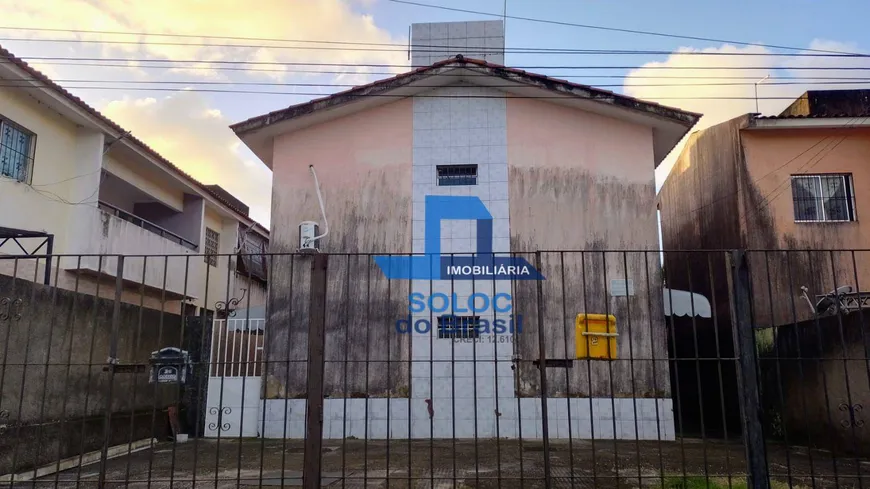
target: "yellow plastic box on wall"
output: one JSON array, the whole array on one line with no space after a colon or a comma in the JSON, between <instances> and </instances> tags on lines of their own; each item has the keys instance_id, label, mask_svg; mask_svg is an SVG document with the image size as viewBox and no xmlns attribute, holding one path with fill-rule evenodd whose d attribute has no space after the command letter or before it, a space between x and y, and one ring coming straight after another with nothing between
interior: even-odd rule
<instances>
[{"instance_id":1,"label":"yellow plastic box on wall","mask_svg":"<svg viewBox=\"0 0 870 489\"><path fill-rule=\"evenodd\" d=\"M616 319L614 315L579 313L576 318L575 327L575 346L577 359L587 358L613 360L617 358L617 336Z\"/></svg>"}]
</instances>

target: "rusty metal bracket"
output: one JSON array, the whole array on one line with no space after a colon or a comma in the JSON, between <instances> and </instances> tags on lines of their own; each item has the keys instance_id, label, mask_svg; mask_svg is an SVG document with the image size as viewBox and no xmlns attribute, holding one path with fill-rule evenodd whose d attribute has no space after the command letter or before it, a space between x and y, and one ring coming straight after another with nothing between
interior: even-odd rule
<instances>
[{"instance_id":1,"label":"rusty metal bracket","mask_svg":"<svg viewBox=\"0 0 870 489\"><path fill-rule=\"evenodd\" d=\"M24 301L20 298L14 299L7 297L0 297L0 320L7 320L11 318L13 321L17 321L21 319L24 305Z\"/></svg>"},{"instance_id":2,"label":"rusty metal bracket","mask_svg":"<svg viewBox=\"0 0 870 489\"><path fill-rule=\"evenodd\" d=\"M858 403L850 405L845 401L838 406L838 410L845 412L847 410L849 414L848 419L842 420L840 424L846 428L853 426L857 428L862 428L865 423L863 419L857 419L859 414L863 409L863 404Z\"/></svg>"}]
</instances>

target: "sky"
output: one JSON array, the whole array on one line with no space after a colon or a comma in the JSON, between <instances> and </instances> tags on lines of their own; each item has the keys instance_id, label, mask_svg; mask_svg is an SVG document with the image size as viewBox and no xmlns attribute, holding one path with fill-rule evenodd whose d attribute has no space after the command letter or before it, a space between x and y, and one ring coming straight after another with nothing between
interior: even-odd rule
<instances>
[{"instance_id":1,"label":"sky","mask_svg":"<svg viewBox=\"0 0 870 489\"><path fill-rule=\"evenodd\" d=\"M143 3L120 0L0 0L0 45L13 52L107 115L200 181L219 184L251 206L251 217L269 225L271 173L227 128L232 123L344 89L338 86L365 83L407 70L408 25L419 22L491 20L497 17L377 0L151 0ZM806 89L870 87L870 71L842 70L846 67L870 67L870 58L783 57L775 54L795 52L762 47L626 33L506 18L506 65L519 67L538 66L534 71L705 114L695 130L756 110L755 81L771 77L758 85L758 112L775 115ZM801 48L861 53L870 51L870 30L866 29L870 2L858 0L665 0L414 0L420 3L491 13L537 19ZM517 48L656 51L656 54L602 55L516 53ZM677 147L655 173L660 187L682 145ZM846 84L816 79L811 86L807 77L867 77ZM695 51L754 53L750 56L687 55ZM289 65L285 63L336 63L334 67ZM220 93L213 90L259 91L284 93ZM593 70L589 66L619 66L623 69ZM348 50L348 43L371 43ZM717 97L746 98L727 101ZM708 85L712 82L743 85ZM800 75L802 80L781 79Z\"/></svg>"}]
</instances>

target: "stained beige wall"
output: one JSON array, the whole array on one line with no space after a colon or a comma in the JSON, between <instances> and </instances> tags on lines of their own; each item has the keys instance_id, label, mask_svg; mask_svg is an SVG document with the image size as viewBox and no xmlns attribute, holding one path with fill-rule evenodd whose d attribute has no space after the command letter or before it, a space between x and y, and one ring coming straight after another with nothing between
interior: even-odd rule
<instances>
[{"instance_id":1,"label":"stained beige wall","mask_svg":"<svg viewBox=\"0 0 870 489\"><path fill-rule=\"evenodd\" d=\"M274 138L272 224L270 251L274 253L295 253L299 243L298 224L307 220L319 222L323 231L323 222L309 165L314 165L319 179L329 225L329 235L319 244L323 250L347 253L411 253L412 175L412 101L402 100ZM407 284L391 288L371 259L336 255L329 258L326 331L326 392L338 395L346 386L351 391L378 393L408 391L408 337L403 340L394 330L395 319L407 314ZM266 379L266 397L296 396L305 390L306 374L302 364L287 363L305 359L307 351L308 305L311 257L283 255L271 258L269 329L267 335L270 364ZM387 361L392 363L372 363L371 372L360 363L351 363L347 378L341 363L346 357L351 361Z\"/></svg>"},{"instance_id":2,"label":"stained beige wall","mask_svg":"<svg viewBox=\"0 0 870 489\"><path fill-rule=\"evenodd\" d=\"M839 286L850 285L855 289L867 290L870 285L870 252L860 250L870 249L870 228L865 221L870 210L870 167L867 163L870 152L870 130L859 128L844 129L760 130L744 130L740 133L745 160L738 177L740 204L740 224L745 247L752 249L801 250L752 253L753 284L759 292L753 294L757 309L756 320L763 325L786 324L810 318L811 311L802 296L801 286L807 286L813 303L817 294L824 294ZM847 173L852 174L857 221L851 222L809 223L795 221L791 181L792 174Z\"/></svg>"},{"instance_id":3,"label":"stained beige wall","mask_svg":"<svg viewBox=\"0 0 870 489\"><path fill-rule=\"evenodd\" d=\"M661 305L661 281L658 264L652 129L543 101L508 98L507 117L511 246L512 251L557 250L584 250L588 252L541 253L541 270L548 279L541 283L541 314L547 358L574 358L574 318L581 312L615 314L620 331L617 362L595 361L570 370L554 369L548 370L549 395L580 396L663 397L669 392L665 347ZM516 282L514 286L515 311L524 315L523 333L517 336L519 354L524 358L539 358L538 283ZM520 391L527 396L539 392L539 372L530 366L519 371ZM629 298L610 296L611 280L633 280L634 295ZM597 253L588 250L650 250L650 253ZM535 254L524 254L534 264Z\"/></svg>"}]
</instances>

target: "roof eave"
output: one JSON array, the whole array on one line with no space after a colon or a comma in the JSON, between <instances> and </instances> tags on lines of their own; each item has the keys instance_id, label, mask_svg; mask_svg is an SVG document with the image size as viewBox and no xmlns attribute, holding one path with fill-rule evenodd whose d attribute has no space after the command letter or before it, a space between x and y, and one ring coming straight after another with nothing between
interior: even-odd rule
<instances>
[{"instance_id":1,"label":"roof eave","mask_svg":"<svg viewBox=\"0 0 870 489\"><path fill-rule=\"evenodd\" d=\"M870 115L862 118L853 117L755 117L751 119L747 129L763 130L780 129L833 129L837 128L842 129L858 127L870 127Z\"/></svg>"},{"instance_id":2,"label":"roof eave","mask_svg":"<svg viewBox=\"0 0 870 489\"><path fill-rule=\"evenodd\" d=\"M405 95L410 96L425 89L413 88L415 82L435 77L460 68L483 73L517 84L518 88L525 89L534 88L576 99L604 104L655 119L671 127L663 137L656 137L655 166L659 164L679 141L700 120L701 114L695 113L642 100L616 93L478 60L463 58L452 58L389 78L300 104L295 105L236 123L229 127L271 170L273 137L281 131L274 128L282 123L345 106L391 91L397 98L402 97L398 90L407 90Z\"/></svg>"}]
</instances>

